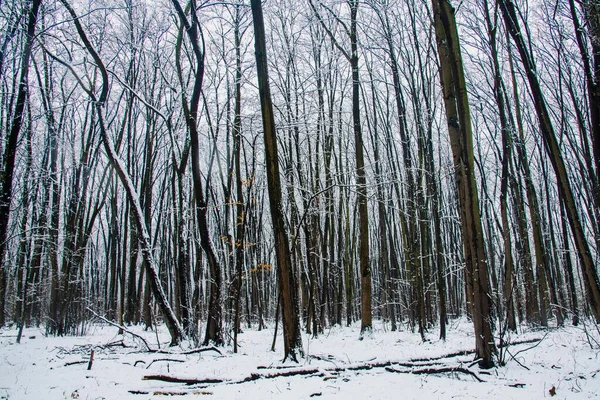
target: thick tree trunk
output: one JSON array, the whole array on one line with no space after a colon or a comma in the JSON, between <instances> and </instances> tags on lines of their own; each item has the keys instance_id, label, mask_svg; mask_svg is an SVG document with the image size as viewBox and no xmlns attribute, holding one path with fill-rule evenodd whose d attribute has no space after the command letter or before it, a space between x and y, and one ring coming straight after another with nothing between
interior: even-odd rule
<instances>
[{"instance_id":1,"label":"thick tree trunk","mask_svg":"<svg viewBox=\"0 0 600 400\"><path fill-rule=\"evenodd\" d=\"M440 74L454 164L459 203L459 213L461 218L465 263L466 279L472 283L472 298L466 300L473 303L471 316L473 320L476 340L476 351L481 368L490 368L494 366L494 356L496 351L492 334L491 305L491 297L484 242L474 170L473 141L469 105L457 27L454 15L455 11L448 0L432 0L438 51L440 62Z\"/></svg>"},{"instance_id":2,"label":"thick tree trunk","mask_svg":"<svg viewBox=\"0 0 600 400\"><path fill-rule=\"evenodd\" d=\"M510 167L512 156L512 138L514 127L510 125L507 115L506 101L504 95L504 83L502 79L499 61L498 60L497 37L496 25L492 21L489 11L488 1L484 0L485 17L489 42L494 80L494 95L498 109L500 120L502 147L502 153L501 157L502 169L500 192L501 218L504 256L504 282L503 286L504 304L506 311L502 318L506 318L506 325L509 330L516 331L516 321L514 301L514 267L512 251L511 226L509 221L508 204L509 181L511 177L509 175L511 171Z\"/></svg>"},{"instance_id":3,"label":"thick tree trunk","mask_svg":"<svg viewBox=\"0 0 600 400\"><path fill-rule=\"evenodd\" d=\"M264 134L268 190L271 216L274 234L279 288L281 296L284 338L284 359L288 358L298 362L298 357L303 355L302 343L298 311L297 285L289 250L289 243L284 220L277 143L277 136L269 83L264 21L261 0L251 0L255 38L255 51Z\"/></svg>"},{"instance_id":4,"label":"thick tree trunk","mask_svg":"<svg viewBox=\"0 0 600 400\"><path fill-rule=\"evenodd\" d=\"M350 9L350 42L351 46L350 61L352 72L352 111L355 146L356 168L356 178L358 202L359 232L359 258L361 281L361 334L372 329L371 282L371 271L369 258L370 254L369 245L369 233L368 226L369 222L366 179L364 156L364 148L360 115L360 89L357 24L358 1L349 1Z\"/></svg>"}]
</instances>

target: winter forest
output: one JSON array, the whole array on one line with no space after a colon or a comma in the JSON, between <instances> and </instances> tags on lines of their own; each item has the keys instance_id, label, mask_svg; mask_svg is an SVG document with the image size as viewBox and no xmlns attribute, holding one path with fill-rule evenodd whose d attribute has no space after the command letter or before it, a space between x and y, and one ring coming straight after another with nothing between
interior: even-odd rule
<instances>
[{"instance_id":1,"label":"winter forest","mask_svg":"<svg viewBox=\"0 0 600 400\"><path fill-rule=\"evenodd\" d=\"M486 371L513 368L516 375L529 370L527 356L515 357L519 340L534 347L548 334L585 341L586 358L600 355L600 281L597 273L600 254L600 1L594 0L270 0L264 1L162 0L0 0L0 334L12 343L1 354L17 353L30 341L75 340L103 329L121 337L121 357L128 346L146 350L202 354L202 363L236 362L236 354L244 351L244 335L260 335L261 353L274 349L273 362L290 370L274 369L271 375L306 375L306 360L324 361L309 348L327 337L349 333L347 346L378 347L377 337L412 337L410 346L438 345L431 358L455 349L451 338L461 336L464 364L414 364L410 368L461 382L489 379ZM98 345L84 355L91 370L95 349L98 361L107 348ZM11 382L0 380L0 397L9 399ZM586 379L600 394L597 371ZM398 359L390 349L378 349L388 361ZM552 389L548 386L539 395L553 396ZM399 372L395 363L379 366ZM351 369L336 364L336 373ZM216 382L195 382L201 388Z\"/></svg>"}]
</instances>

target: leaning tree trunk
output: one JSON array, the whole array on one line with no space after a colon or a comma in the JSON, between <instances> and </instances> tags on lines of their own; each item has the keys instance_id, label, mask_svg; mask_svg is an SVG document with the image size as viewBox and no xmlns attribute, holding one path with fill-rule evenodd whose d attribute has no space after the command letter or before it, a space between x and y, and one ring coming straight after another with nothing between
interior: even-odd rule
<instances>
[{"instance_id":1,"label":"leaning tree trunk","mask_svg":"<svg viewBox=\"0 0 600 400\"><path fill-rule=\"evenodd\" d=\"M60 0L72 17L78 33L86 49L100 70L102 78L102 91L98 99L92 92L88 92L96 108L100 130L101 137L110 162L115 169L124 187L133 212L147 274L151 284L152 291L158 302L159 307L164 316L167 327L171 336L171 345L177 345L185 335L181 326L173 310L168 301L161 284L158 272L158 264L154 256L149 233L145 223L143 212L139 203L140 198L128 174L123 161L119 158L113 143L107 133L103 115L103 106L107 99L109 88L108 73L104 64L88 39L75 12L67 0Z\"/></svg>"},{"instance_id":2,"label":"leaning tree trunk","mask_svg":"<svg viewBox=\"0 0 600 400\"><path fill-rule=\"evenodd\" d=\"M579 215L567 172L566 166L560 152L560 146L556 137L545 98L542 92L533 58L527 48L519 26L517 13L514 3L509 0L500 0L499 4L506 25L520 55L533 97L535 109L539 120L540 130L546 151L552 164L557 180L560 197L564 200L567 215L580 261L581 272L585 286L589 304L597 322L600 322L600 285L594 261L585 234L584 228Z\"/></svg>"},{"instance_id":3,"label":"leaning tree trunk","mask_svg":"<svg viewBox=\"0 0 600 400\"><path fill-rule=\"evenodd\" d=\"M587 0L582 3L585 20L589 36L591 48L591 56L588 52L584 35L584 29L579 19L575 0L569 0L569 4L574 27L575 34L579 49L584 70L588 95L590 126L590 133L592 142L594 162L596 170L595 175L590 173L594 178L593 194L596 207L600 207L600 183L598 175L600 172L600 2L597 0Z\"/></svg>"},{"instance_id":4,"label":"leaning tree trunk","mask_svg":"<svg viewBox=\"0 0 600 400\"><path fill-rule=\"evenodd\" d=\"M299 317L296 277L293 271L289 249L289 242L285 226L283 211L282 196L277 149L277 136L268 77L268 70L264 24L261 0L251 0L251 4L255 34L255 51L264 134L268 190L271 216L275 239L275 249L279 282L279 288L281 296L284 338L284 357L297 361L297 356L303 354Z\"/></svg>"},{"instance_id":5,"label":"leaning tree trunk","mask_svg":"<svg viewBox=\"0 0 600 400\"><path fill-rule=\"evenodd\" d=\"M491 310L489 280L477 189L475 180L472 130L465 78L454 9L448 0L432 0L435 28L440 65L440 77L443 91L450 142L452 149L458 195L464 255L466 279L472 283L472 297L466 300L472 302L472 312L476 341L476 353L481 368L490 368L494 366L494 356L496 351L492 334Z\"/></svg>"}]
</instances>

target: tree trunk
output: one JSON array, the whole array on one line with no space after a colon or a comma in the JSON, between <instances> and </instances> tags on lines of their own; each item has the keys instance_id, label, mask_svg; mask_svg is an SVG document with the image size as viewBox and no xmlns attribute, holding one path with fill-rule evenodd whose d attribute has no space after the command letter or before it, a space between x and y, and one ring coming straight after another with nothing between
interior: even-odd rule
<instances>
[{"instance_id":1,"label":"tree trunk","mask_svg":"<svg viewBox=\"0 0 600 400\"><path fill-rule=\"evenodd\" d=\"M455 11L448 0L433 0L434 20L440 64L440 74L454 164L459 203L459 212L462 226L463 244L466 264L465 268L467 280L472 282L473 298L467 300L473 302L472 315L476 339L476 352L481 368L490 368L494 366L494 356L496 351L492 334L491 308L488 271L474 170L473 141L469 105L457 27L454 15Z\"/></svg>"},{"instance_id":2,"label":"tree trunk","mask_svg":"<svg viewBox=\"0 0 600 400\"><path fill-rule=\"evenodd\" d=\"M509 0L499 0L505 23L519 51L532 94L535 108L539 121L540 129L545 148L551 161L558 183L559 194L564 201L569 222L580 261L581 273L585 283L587 297L592 311L597 322L600 322L600 284L591 253L578 212L575 199L571 187L566 167L561 155L559 144L556 137L544 96L542 92L534 62L531 55L528 51L519 26L516 8L513 2Z\"/></svg>"},{"instance_id":3,"label":"tree trunk","mask_svg":"<svg viewBox=\"0 0 600 400\"><path fill-rule=\"evenodd\" d=\"M192 166L192 174L194 195L200 240L200 244L205 254L211 275L209 297L208 317L204 342L204 346L212 342L217 345L223 345L222 326L222 306L221 302L222 282L222 271L212 245L208 228L208 205L204 195L200 165L200 143L198 129L198 111L204 75L204 63L205 51L200 47L203 43L201 29L196 12L196 2L192 0L191 5L191 24L187 19L183 10L177 0L172 0L183 27L187 31L196 61L194 83L192 95L188 104L183 93L182 101L187 127L189 131L191 145L190 150Z\"/></svg>"},{"instance_id":4,"label":"tree trunk","mask_svg":"<svg viewBox=\"0 0 600 400\"><path fill-rule=\"evenodd\" d=\"M8 136L6 139L3 158L2 173L0 177L0 327L5 325L5 303L7 287L7 274L4 264L4 260L8 245L7 241L8 225L11 209L13 176L15 168L16 154L19 141L19 136L23 122L25 106L28 94L28 80L29 66L36 26L41 0L32 0L31 7L28 13L27 33L22 52L19 83L15 108Z\"/></svg>"},{"instance_id":5,"label":"tree trunk","mask_svg":"<svg viewBox=\"0 0 600 400\"><path fill-rule=\"evenodd\" d=\"M302 342L298 311L297 285L289 250L289 243L284 220L277 143L277 134L269 84L265 32L261 0L251 0L255 37L255 50L265 145L265 158L270 209L274 235L278 277L281 300L284 337L284 359L289 358L294 361L298 362L298 356L303 356Z\"/></svg>"},{"instance_id":6,"label":"tree trunk","mask_svg":"<svg viewBox=\"0 0 600 400\"><path fill-rule=\"evenodd\" d=\"M140 245L153 293L157 299L171 337L171 344L176 346L185 335L168 301L161 285L158 273L158 264L153 253L149 232L146 227L142 210L139 203L139 195L135 189L133 183L128 175L124 164L118 156L113 143L107 132L103 116L102 108L107 99L109 88L108 73L101 59L88 39L75 12L66 0L60 0L72 17L78 33L87 51L91 55L100 71L102 78L102 91L98 99L92 92L88 92L95 106L97 113L101 137L110 162L115 169L125 189L126 194L131 206L140 240Z\"/></svg>"}]
</instances>

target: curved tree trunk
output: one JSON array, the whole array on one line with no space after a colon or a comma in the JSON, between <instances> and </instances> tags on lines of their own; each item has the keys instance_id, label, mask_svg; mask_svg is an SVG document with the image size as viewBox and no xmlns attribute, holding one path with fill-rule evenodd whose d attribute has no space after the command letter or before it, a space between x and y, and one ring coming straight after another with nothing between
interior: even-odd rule
<instances>
[{"instance_id":1,"label":"curved tree trunk","mask_svg":"<svg viewBox=\"0 0 600 400\"><path fill-rule=\"evenodd\" d=\"M101 137L110 162L115 169L123 185L134 216L142 253L147 274L150 281L152 290L165 319L167 327L171 336L171 345L177 345L184 336L183 330L172 309L163 290L158 273L158 264L154 256L149 233L145 223L143 212L139 203L140 197L127 173L126 167L118 156L112 140L108 135L103 117L103 106L107 99L109 87L108 73L102 61L89 41L75 12L66 0L60 0L72 17L78 33L86 49L94 60L102 75L102 91L98 99L93 93L87 92L94 102L97 113Z\"/></svg>"},{"instance_id":2,"label":"curved tree trunk","mask_svg":"<svg viewBox=\"0 0 600 400\"><path fill-rule=\"evenodd\" d=\"M222 280L222 271L212 245L208 228L208 205L204 195L200 165L198 122L198 111L202 88L204 73L204 60L205 54L203 46L202 32L196 12L196 2L192 0L190 5L191 23L187 19L183 10L177 0L172 0L183 27L187 31L196 61L194 84L192 95L189 102L183 97L183 107L187 126L190 134L192 171L192 175L198 225L201 246L206 256L211 276L210 283L208 315L204 344L207 345L211 342L217 345L223 345L222 324L222 306L221 302Z\"/></svg>"}]
</instances>

